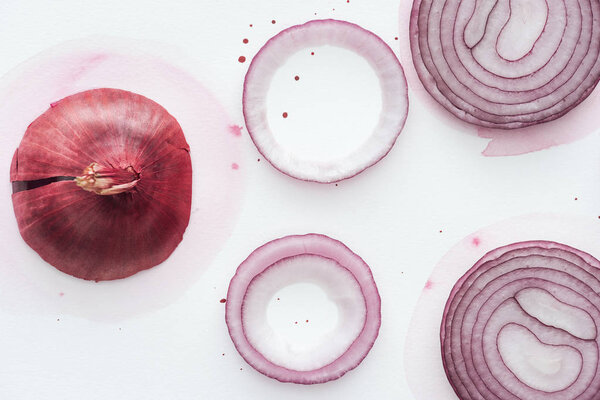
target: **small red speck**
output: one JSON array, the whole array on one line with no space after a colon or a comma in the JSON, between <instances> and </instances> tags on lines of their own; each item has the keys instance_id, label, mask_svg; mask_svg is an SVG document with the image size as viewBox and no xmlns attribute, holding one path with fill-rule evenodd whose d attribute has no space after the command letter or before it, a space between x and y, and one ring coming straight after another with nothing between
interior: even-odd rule
<instances>
[{"instance_id":1,"label":"small red speck","mask_svg":"<svg viewBox=\"0 0 600 400\"><path fill-rule=\"evenodd\" d=\"M297 320L295 323L296 324L298 324Z\"/></svg>"},{"instance_id":2,"label":"small red speck","mask_svg":"<svg viewBox=\"0 0 600 400\"><path fill-rule=\"evenodd\" d=\"M480 239L477 237L473 238L472 241L473 245L478 246L480 243Z\"/></svg>"},{"instance_id":3,"label":"small red speck","mask_svg":"<svg viewBox=\"0 0 600 400\"><path fill-rule=\"evenodd\" d=\"M335 185L336 186L338 186L337 182Z\"/></svg>"},{"instance_id":4,"label":"small red speck","mask_svg":"<svg viewBox=\"0 0 600 400\"><path fill-rule=\"evenodd\" d=\"M576 197L573 199L576 201L579 199Z\"/></svg>"},{"instance_id":5,"label":"small red speck","mask_svg":"<svg viewBox=\"0 0 600 400\"><path fill-rule=\"evenodd\" d=\"M398 40L398 37L395 37L395 40Z\"/></svg>"},{"instance_id":6,"label":"small red speck","mask_svg":"<svg viewBox=\"0 0 600 400\"><path fill-rule=\"evenodd\" d=\"M271 23L274 24L276 23L276 20L272 20Z\"/></svg>"},{"instance_id":7,"label":"small red speck","mask_svg":"<svg viewBox=\"0 0 600 400\"><path fill-rule=\"evenodd\" d=\"M256 162L260 162L260 158L256 160L258 161Z\"/></svg>"},{"instance_id":8,"label":"small red speck","mask_svg":"<svg viewBox=\"0 0 600 400\"><path fill-rule=\"evenodd\" d=\"M253 27L253 24L249 24L250 27Z\"/></svg>"},{"instance_id":9,"label":"small red speck","mask_svg":"<svg viewBox=\"0 0 600 400\"><path fill-rule=\"evenodd\" d=\"M283 118L287 118L288 117L288 113L286 112L285 112L282 114Z\"/></svg>"},{"instance_id":10,"label":"small red speck","mask_svg":"<svg viewBox=\"0 0 600 400\"><path fill-rule=\"evenodd\" d=\"M250 41L246 38L244 38L243 41L244 44L246 44Z\"/></svg>"},{"instance_id":11,"label":"small red speck","mask_svg":"<svg viewBox=\"0 0 600 400\"><path fill-rule=\"evenodd\" d=\"M224 298L223 297L220 301L220 303L226 303L226 299Z\"/></svg>"},{"instance_id":12,"label":"small red speck","mask_svg":"<svg viewBox=\"0 0 600 400\"><path fill-rule=\"evenodd\" d=\"M277 298L277 301L281 300L279 299L281 298ZM599 216L599 218L600 218L600 217Z\"/></svg>"},{"instance_id":13,"label":"small red speck","mask_svg":"<svg viewBox=\"0 0 600 400\"><path fill-rule=\"evenodd\" d=\"M347 3L350 3L350 0L347 0Z\"/></svg>"},{"instance_id":14,"label":"small red speck","mask_svg":"<svg viewBox=\"0 0 600 400\"><path fill-rule=\"evenodd\" d=\"M439 233L442 233L442 230L440 230Z\"/></svg>"},{"instance_id":15,"label":"small red speck","mask_svg":"<svg viewBox=\"0 0 600 400\"><path fill-rule=\"evenodd\" d=\"M300 77L296 75L294 78L296 81L299 81Z\"/></svg>"},{"instance_id":16,"label":"small red speck","mask_svg":"<svg viewBox=\"0 0 600 400\"><path fill-rule=\"evenodd\" d=\"M232 162L231 167L233 170L237 170L239 169L239 165L237 163L233 163Z\"/></svg>"},{"instance_id":17,"label":"small red speck","mask_svg":"<svg viewBox=\"0 0 600 400\"><path fill-rule=\"evenodd\" d=\"M431 289L433 286L433 282L432 282L428 280L425 285L425 289Z\"/></svg>"},{"instance_id":18,"label":"small red speck","mask_svg":"<svg viewBox=\"0 0 600 400\"><path fill-rule=\"evenodd\" d=\"M311 55L314 55L316 53L312 52L311 51Z\"/></svg>"},{"instance_id":19,"label":"small red speck","mask_svg":"<svg viewBox=\"0 0 600 400\"><path fill-rule=\"evenodd\" d=\"M53 108L57 106L58 102L54 102L50 104L50 107Z\"/></svg>"},{"instance_id":20,"label":"small red speck","mask_svg":"<svg viewBox=\"0 0 600 400\"><path fill-rule=\"evenodd\" d=\"M240 56L238 59L238 60L240 63L244 63L246 61L246 57L244 56Z\"/></svg>"},{"instance_id":21,"label":"small red speck","mask_svg":"<svg viewBox=\"0 0 600 400\"><path fill-rule=\"evenodd\" d=\"M222 356L225 356L225 353L222 353Z\"/></svg>"},{"instance_id":22,"label":"small red speck","mask_svg":"<svg viewBox=\"0 0 600 400\"><path fill-rule=\"evenodd\" d=\"M240 371L244 370L242 369L244 368L240 368Z\"/></svg>"},{"instance_id":23,"label":"small red speck","mask_svg":"<svg viewBox=\"0 0 600 400\"><path fill-rule=\"evenodd\" d=\"M307 323L310 321L307 319L306 322Z\"/></svg>"},{"instance_id":24,"label":"small red speck","mask_svg":"<svg viewBox=\"0 0 600 400\"><path fill-rule=\"evenodd\" d=\"M65 293L61 292L60 291L59 296L63 297L61 296L64 296L64 294Z\"/></svg>"},{"instance_id":25,"label":"small red speck","mask_svg":"<svg viewBox=\"0 0 600 400\"><path fill-rule=\"evenodd\" d=\"M229 128L230 133L231 133L235 136L241 136L242 134L242 126L234 125L230 125Z\"/></svg>"},{"instance_id":26,"label":"small red speck","mask_svg":"<svg viewBox=\"0 0 600 400\"><path fill-rule=\"evenodd\" d=\"M332 11L335 11L335 8L333 8Z\"/></svg>"}]
</instances>

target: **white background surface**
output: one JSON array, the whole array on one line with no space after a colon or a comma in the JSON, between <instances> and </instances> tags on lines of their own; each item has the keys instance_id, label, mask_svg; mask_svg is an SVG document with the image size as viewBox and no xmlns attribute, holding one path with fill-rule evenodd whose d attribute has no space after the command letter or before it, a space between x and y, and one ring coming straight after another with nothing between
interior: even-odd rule
<instances>
[{"instance_id":1,"label":"white background surface","mask_svg":"<svg viewBox=\"0 0 600 400\"><path fill-rule=\"evenodd\" d=\"M390 154L376 166L339 186L309 184L285 177L264 161L256 162L259 155L244 130L244 159L239 163L247 175L242 207L235 229L207 270L164 306L122 318L97 320L87 304L75 312L39 304L21 308L35 286L24 284L23 289L0 291L0 398L7 399L317 399L412 398L405 379L403 358L404 340L412 312L422 288L438 260L455 243L480 227L512 216L542 211L583 215L596 220L600 214L600 139L597 132L575 143L516 157L487 158L480 155L487 141L462 131L428 108L410 91L410 113L404 130ZM255 247L284 234L320 232L341 240L370 264L382 297L382 329L373 349L359 367L337 381L310 387L278 383L255 372L237 354L229 338L224 321L224 305L219 303L237 266ZM250 59L263 42L281 29L317 17L347 19L377 33L399 53L399 1L366 0L306 1L275 0L245 1L28 1L4 0L0 6L0 73L5 73L41 51L68 40L100 35L150 40L177 46L191 61L187 70L214 93L235 123L242 125L241 96L243 77L249 63L237 63L240 54ZM6 254L24 246L3 233L2 251ZM13 234L16 226L14 219L6 220L2 229ZM8 161L3 160L3 181L8 182ZM1 203L9 209L11 200L4 198ZM1 268L2 274L11 274L10 268Z\"/></svg>"}]
</instances>

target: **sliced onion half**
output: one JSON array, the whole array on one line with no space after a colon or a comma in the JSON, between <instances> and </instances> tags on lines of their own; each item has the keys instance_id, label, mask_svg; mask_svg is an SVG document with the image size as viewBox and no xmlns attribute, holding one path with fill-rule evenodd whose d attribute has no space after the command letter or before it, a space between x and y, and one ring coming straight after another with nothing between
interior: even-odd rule
<instances>
[{"instance_id":1,"label":"sliced onion half","mask_svg":"<svg viewBox=\"0 0 600 400\"><path fill-rule=\"evenodd\" d=\"M468 122L487 127L509 129L523 127L553 120L560 117L583 101L592 91L600 78L600 3L595 0L525 0L503 1L451 0L414 0L410 25L411 45L415 67L425 88L441 105L458 117Z\"/></svg>"},{"instance_id":2,"label":"sliced onion half","mask_svg":"<svg viewBox=\"0 0 600 400\"><path fill-rule=\"evenodd\" d=\"M402 129L408 112L408 101L407 86L403 70L394 53L386 43L375 34L349 22L334 20L314 20L301 25L294 26L284 30L269 40L254 57L245 78L243 98L243 110L247 129L259 152L276 168L287 175L303 180L325 183L338 181L352 177L378 162L390 151ZM382 110L376 127L368 139L359 147L345 156L333 160L316 162L302 158L281 146L274 137L267 118L267 96L271 82L275 73L292 55L301 50L326 45L336 46L352 51L361 56L368 62L378 76L382 93Z\"/></svg>"},{"instance_id":3,"label":"sliced onion half","mask_svg":"<svg viewBox=\"0 0 600 400\"><path fill-rule=\"evenodd\" d=\"M378 334L381 321L379 294L370 269L362 259L339 241L317 233L300 236L289 236L271 241L255 250L239 267L229 286L226 309L226 320L230 335L241 356L254 368L265 375L283 382L306 384L323 383L340 377L357 366L371 349ZM338 322L333 330L324 335L317 344L309 349L296 349L268 325L266 313L267 305L277 291L291 284L309 281L319 286L338 307Z\"/></svg>"},{"instance_id":4,"label":"sliced onion half","mask_svg":"<svg viewBox=\"0 0 600 400\"><path fill-rule=\"evenodd\" d=\"M446 374L458 397L464 399L589 400L600 398L600 340L598 333L600 326L600 262L588 254L565 245L543 240L517 243L496 249L487 254L455 284L446 305L441 326L442 357Z\"/></svg>"}]
</instances>

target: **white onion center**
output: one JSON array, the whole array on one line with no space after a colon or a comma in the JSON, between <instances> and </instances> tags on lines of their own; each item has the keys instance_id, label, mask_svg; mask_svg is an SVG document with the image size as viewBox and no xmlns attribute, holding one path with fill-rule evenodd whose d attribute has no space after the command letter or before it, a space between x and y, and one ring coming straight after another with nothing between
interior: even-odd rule
<instances>
[{"instance_id":1,"label":"white onion center","mask_svg":"<svg viewBox=\"0 0 600 400\"><path fill-rule=\"evenodd\" d=\"M330 161L347 156L364 144L377 126L382 106L382 95L378 77L365 58L352 51L336 46L325 45L300 50L290 56L284 64L275 72L267 97L267 117L274 137L281 147L302 159L312 161Z\"/></svg>"},{"instance_id":2,"label":"white onion center","mask_svg":"<svg viewBox=\"0 0 600 400\"><path fill-rule=\"evenodd\" d=\"M267 359L271 362L289 369L300 371L309 371L323 367L334 361L346 351L363 329L366 315L366 308L360 287L351 273L333 260L319 256L306 254L280 260L255 277L248 287L242 307L242 318L246 336L250 344Z\"/></svg>"}]
</instances>

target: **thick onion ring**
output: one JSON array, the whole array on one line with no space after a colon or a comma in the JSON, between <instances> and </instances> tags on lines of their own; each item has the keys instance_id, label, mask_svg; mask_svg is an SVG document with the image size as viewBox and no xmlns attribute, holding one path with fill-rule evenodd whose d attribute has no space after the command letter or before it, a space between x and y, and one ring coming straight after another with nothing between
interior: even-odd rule
<instances>
[{"instance_id":1,"label":"thick onion ring","mask_svg":"<svg viewBox=\"0 0 600 400\"><path fill-rule=\"evenodd\" d=\"M373 33L349 22L334 20L313 20L284 30L269 40L254 57L245 78L243 96L243 111L247 130L260 153L276 168L287 175L298 179L323 183L336 182L356 175L385 157L393 146L404 125L408 111L407 85L403 70L394 53L386 43ZM266 100L271 81L276 71L292 55L303 48L330 45L348 49L365 58L379 77L382 94L382 109L378 124L371 136L357 149L347 156L331 161L316 162L303 159L284 149L275 139L268 124Z\"/></svg>"},{"instance_id":2,"label":"thick onion ring","mask_svg":"<svg viewBox=\"0 0 600 400\"><path fill-rule=\"evenodd\" d=\"M364 261L341 242L320 234L288 236L269 242L255 250L238 268L230 283L227 298L225 318L232 341L240 354L250 365L263 374L280 381L304 384L323 383L340 377L360 364L372 347L377 336L381 322L380 297L370 269ZM365 321L362 330L345 352L334 361L320 368L306 371L297 371L275 364L254 348L248 339L244 328L243 315L244 302L248 288L256 277L267 270L280 260L306 254L320 256L334 261L350 272L359 285L366 307Z\"/></svg>"}]
</instances>

